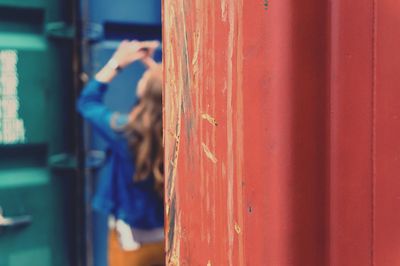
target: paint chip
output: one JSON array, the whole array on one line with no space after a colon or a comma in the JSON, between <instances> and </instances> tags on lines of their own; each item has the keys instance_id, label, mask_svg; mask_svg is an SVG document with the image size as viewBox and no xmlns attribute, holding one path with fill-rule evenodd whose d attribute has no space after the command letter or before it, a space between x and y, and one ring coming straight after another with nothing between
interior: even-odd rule
<instances>
[{"instance_id":1,"label":"paint chip","mask_svg":"<svg viewBox=\"0 0 400 266\"><path fill-rule=\"evenodd\" d=\"M217 163L217 159L216 157L203 142L202 145L203 150L208 158L214 163Z\"/></svg>"},{"instance_id":2,"label":"paint chip","mask_svg":"<svg viewBox=\"0 0 400 266\"><path fill-rule=\"evenodd\" d=\"M168 133L176 140L174 141L179 142L179 138L177 134L176 134L170 129L169 128Z\"/></svg>"},{"instance_id":3,"label":"paint chip","mask_svg":"<svg viewBox=\"0 0 400 266\"><path fill-rule=\"evenodd\" d=\"M235 224L235 230L237 234L240 234L241 233L241 229L239 225L236 223Z\"/></svg>"},{"instance_id":4,"label":"paint chip","mask_svg":"<svg viewBox=\"0 0 400 266\"><path fill-rule=\"evenodd\" d=\"M225 22L227 19L227 4L226 0L222 0L221 3L221 16L223 21Z\"/></svg>"},{"instance_id":5,"label":"paint chip","mask_svg":"<svg viewBox=\"0 0 400 266\"><path fill-rule=\"evenodd\" d=\"M211 266L211 262L212 261L208 260L207 266Z\"/></svg>"},{"instance_id":6,"label":"paint chip","mask_svg":"<svg viewBox=\"0 0 400 266\"><path fill-rule=\"evenodd\" d=\"M194 57L193 55L192 64L193 66L197 65L198 61L199 52L200 48L200 35L199 31L195 31L197 32L194 34L195 46Z\"/></svg>"},{"instance_id":7,"label":"paint chip","mask_svg":"<svg viewBox=\"0 0 400 266\"><path fill-rule=\"evenodd\" d=\"M218 124L215 118L214 118L208 114L203 114L201 115L202 119L206 120L211 124L215 126L219 125Z\"/></svg>"},{"instance_id":8,"label":"paint chip","mask_svg":"<svg viewBox=\"0 0 400 266\"><path fill-rule=\"evenodd\" d=\"M173 254L171 259L170 262L171 264L170 265L178 266L179 264L179 259L177 255L178 254Z\"/></svg>"}]
</instances>

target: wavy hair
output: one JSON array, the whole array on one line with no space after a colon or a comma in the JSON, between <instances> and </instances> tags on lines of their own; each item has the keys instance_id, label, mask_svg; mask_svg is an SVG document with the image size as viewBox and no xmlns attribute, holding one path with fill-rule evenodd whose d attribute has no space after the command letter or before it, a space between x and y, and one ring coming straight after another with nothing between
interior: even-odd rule
<instances>
[{"instance_id":1,"label":"wavy hair","mask_svg":"<svg viewBox=\"0 0 400 266\"><path fill-rule=\"evenodd\" d=\"M148 79L144 85L145 87L144 92L137 106L132 110L128 124L125 130L129 146L134 155L134 162L136 169L133 179L135 181L142 181L150 178L154 178L155 184L155 189L162 197L164 190L164 153L162 131L162 69L160 65L156 65L147 70Z\"/></svg>"}]
</instances>

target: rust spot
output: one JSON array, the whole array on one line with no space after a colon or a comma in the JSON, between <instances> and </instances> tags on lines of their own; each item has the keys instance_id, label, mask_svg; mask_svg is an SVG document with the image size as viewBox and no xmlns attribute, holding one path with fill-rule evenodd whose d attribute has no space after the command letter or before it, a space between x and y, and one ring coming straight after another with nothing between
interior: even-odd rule
<instances>
[{"instance_id":1,"label":"rust spot","mask_svg":"<svg viewBox=\"0 0 400 266\"><path fill-rule=\"evenodd\" d=\"M268 10L269 4L269 0L264 0L264 9L267 10Z\"/></svg>"},{"instance_id":2,"label":"rust spot","mask_svg":"<svg viewBox=\"0 0 400 266\"><path fill-rule=\"evenodd\" d=\"M217 163L217 159L216 157L209 149L204 143L202 143L202 147L204 152L209 159L214 163Z\"/></svg>"},{"instance_id":3,"label":"rust spot","mask_svg":"<svg viewBox=\"0 0 400 266\"><path fill-rule=\"evenodd\" d=\"M215 118L214 118L208 114L202 114L201 117L203 119L208 121L208 122L214 126L217 126L218 124Z\"/></svg>"},{"instance_id":4,"label":"rust spot","mask_svg":"<svg viewBox=\"0 0 400 266\"><path fill-rule=\"evenodd\" d=\"M235 222L235 227L234 225L236 233L239 234L241 233L241 229L239 225L236 223Z\"/></svg>"}]
</instances>

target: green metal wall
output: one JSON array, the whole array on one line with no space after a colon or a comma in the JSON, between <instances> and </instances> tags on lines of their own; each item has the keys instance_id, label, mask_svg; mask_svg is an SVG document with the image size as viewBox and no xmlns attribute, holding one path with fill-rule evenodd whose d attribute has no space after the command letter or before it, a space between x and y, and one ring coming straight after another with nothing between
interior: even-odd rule
<instances>
[{"instance_id":1,"label":"green metal wall","mask_svg":"<svg viewBox=\"0 0 400 266\"><path fill-rule=\"evenodd\" d=\"M54 266L73 265L74 251L71 246L74 241L74 185L76 181L75 161L73 156L75 143L74 138L72 63L73 31L71 26L72 16L72 6L68 1L37 0L26 1L0 0L0 206L5 217L14 217L29 216L32 222L21 226L0 226L0 266L23 266L27 265Z\"/></svg>"}]
</instances>

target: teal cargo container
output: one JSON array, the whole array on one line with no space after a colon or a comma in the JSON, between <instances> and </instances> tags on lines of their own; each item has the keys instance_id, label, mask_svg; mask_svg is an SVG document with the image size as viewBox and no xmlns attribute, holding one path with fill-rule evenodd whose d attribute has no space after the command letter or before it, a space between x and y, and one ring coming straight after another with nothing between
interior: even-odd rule
<instances>
[{"instance_id":1,"label":"teal cargo container","mask_svg":"<svg viewBox=\"0 0 400 266\"><path fill-rule=\"evenodd\" d=\"M78 195L75 132L75 114L73 110L74 86L72 69L74 34L72 23L73 7L71 1L29 0L0 0L0 224L0 266L7 266L60 266L79 265L77 258L82 256L72 247L76 247L79 215L76 206Z\"/></svg>"}]
</instances>

